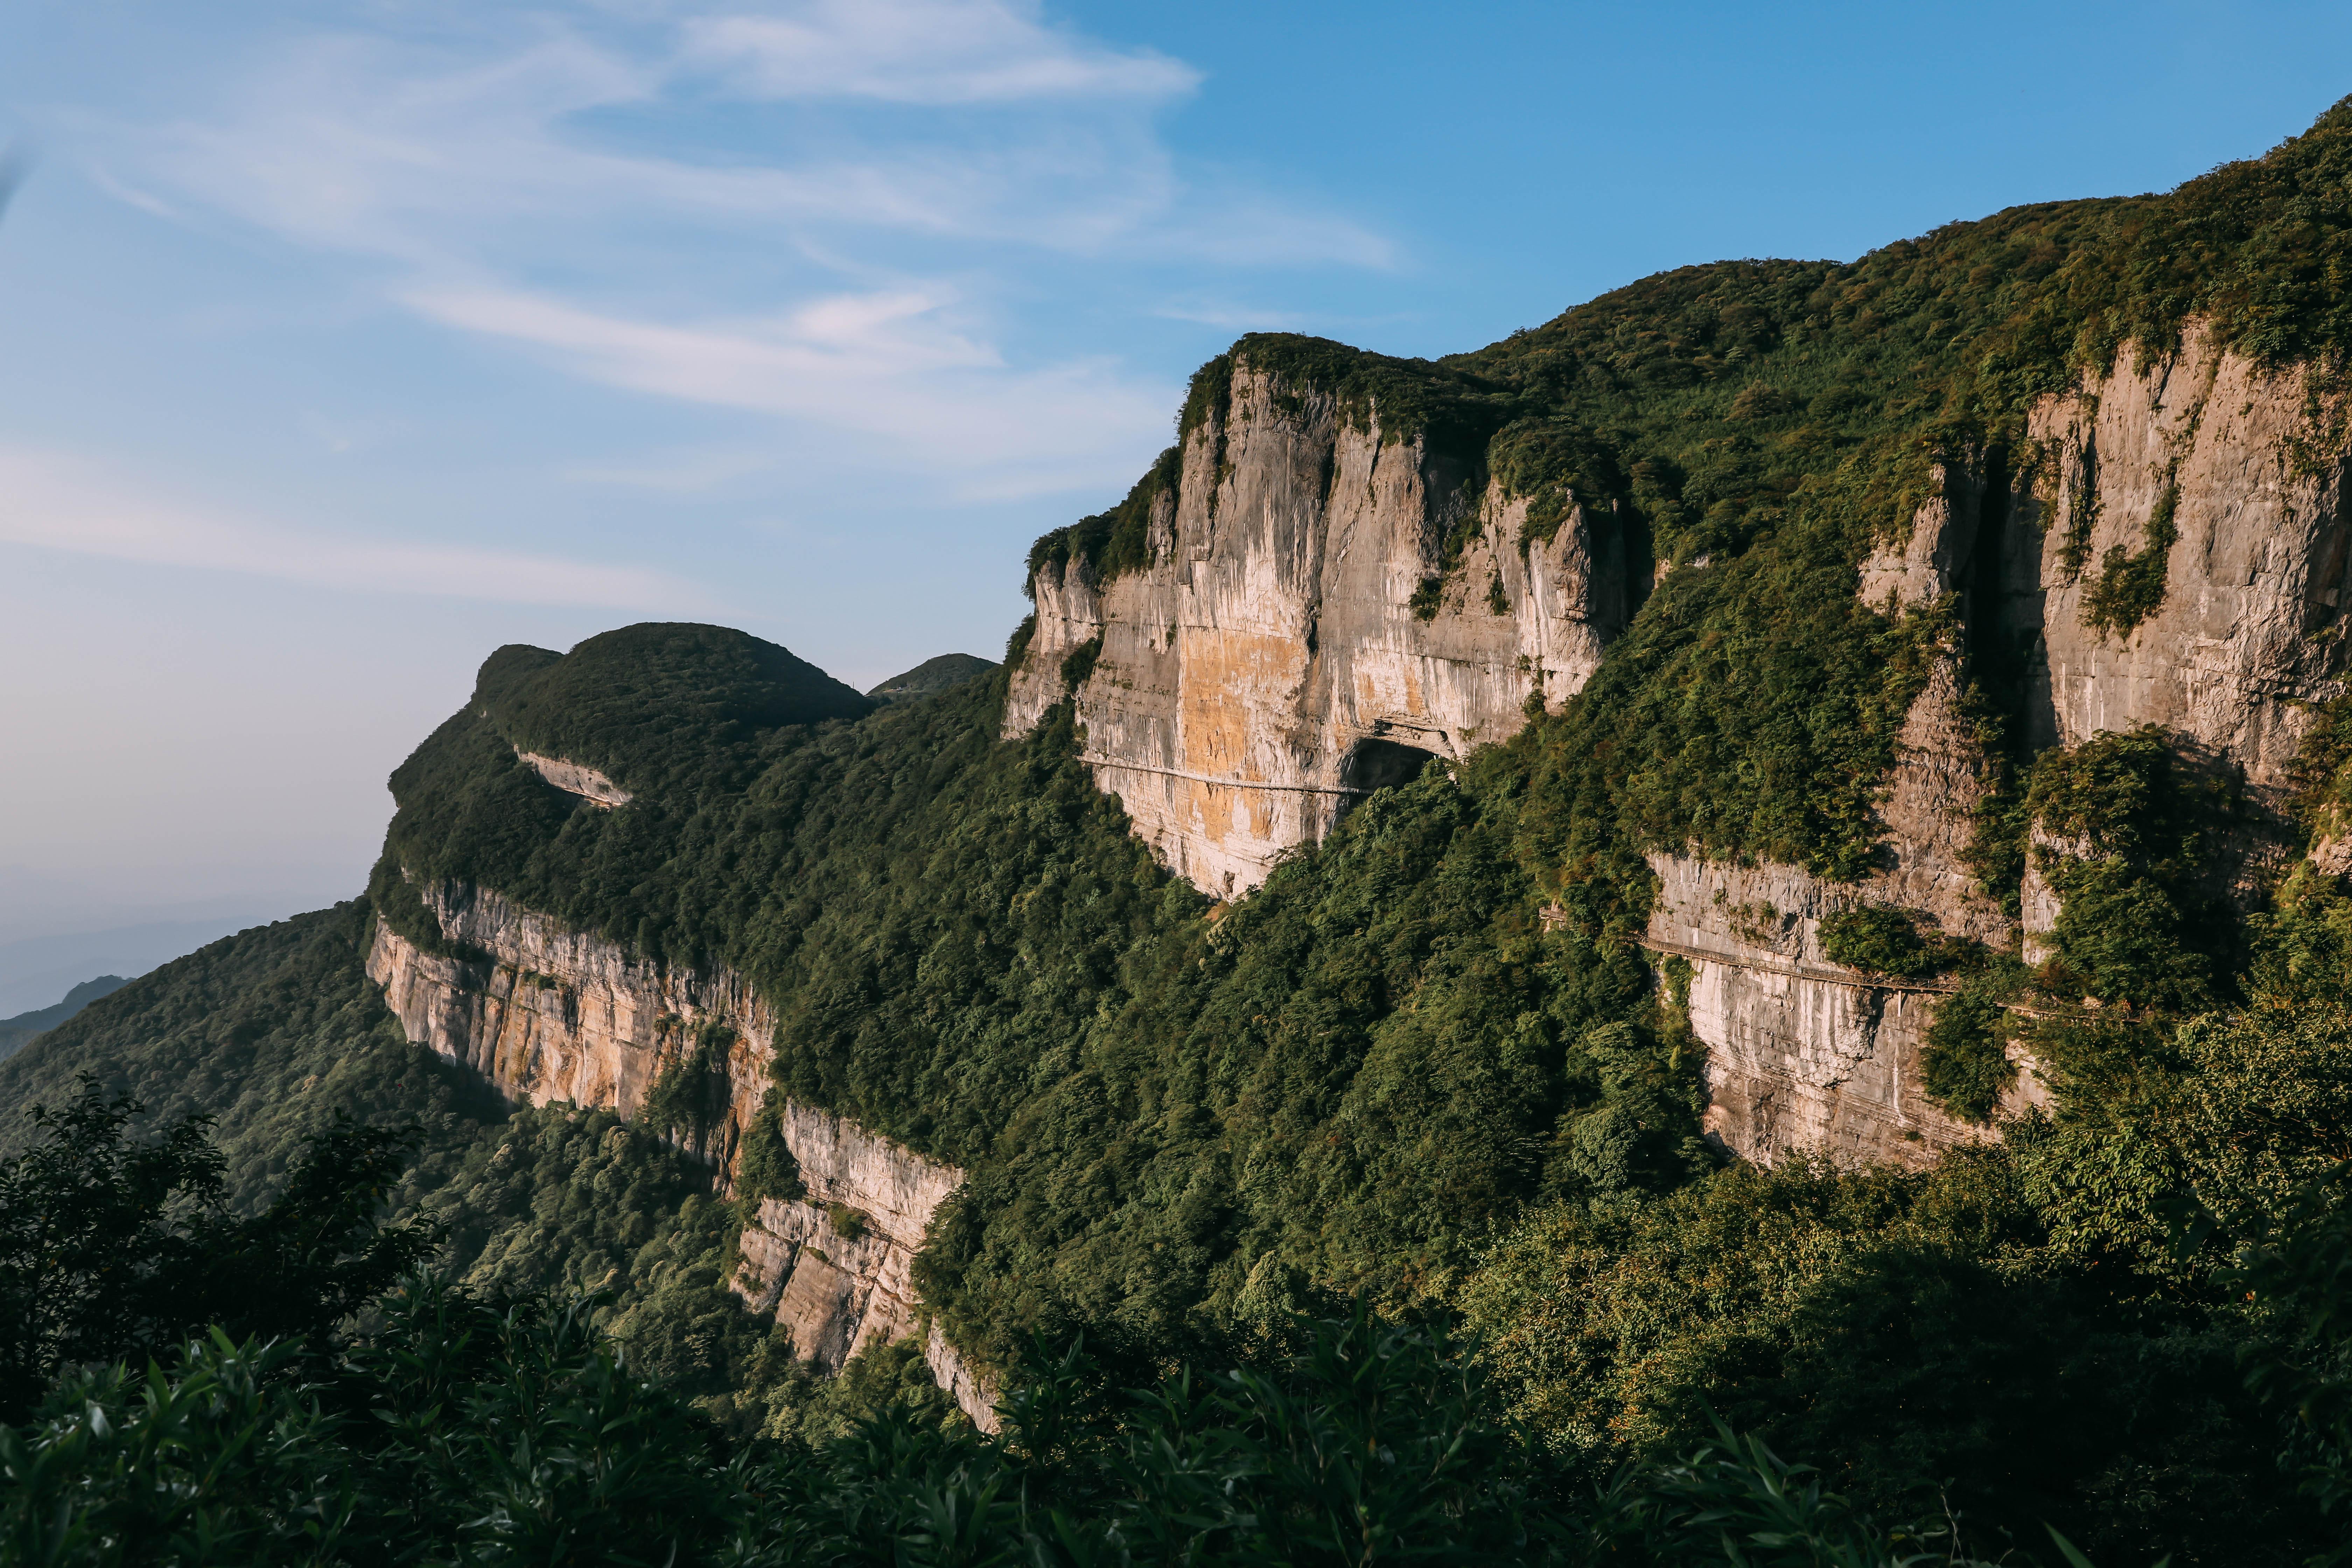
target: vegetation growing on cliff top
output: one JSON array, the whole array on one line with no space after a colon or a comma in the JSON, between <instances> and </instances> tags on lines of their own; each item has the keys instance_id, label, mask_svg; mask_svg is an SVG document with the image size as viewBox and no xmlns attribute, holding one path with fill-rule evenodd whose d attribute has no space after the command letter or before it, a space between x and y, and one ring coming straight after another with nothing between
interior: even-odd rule
<instances>
[{"instance_id":1,"label":"vegetation growing on cliff top","mask_svg":"<svg viewBox=\"0 0 2352 1568\"><path fill-rule=\"evenodd\" d=\"M1332 397L1360 424L1376 406L1383 430L1417 435L1475 485L1491 473L1533 501L1531 532L1557 529L1571 490L1594 523L1664 562L1738 562L1749 581L1630 637L1584 700L1593 735L1645 762L1571 787L1584 811L1609 810L1645 846L1769 857L1851 876L1868 851L1868 802L1908 695L1899 674L1878 694L1844 687L1824 706L1809 677L1877 662L1896 629L1851 608L1853 567L1876 538L1900 535L1933 486L1933 461L1986 464L2017 444L2031 401L2109 366L2126 345L2161 353L2192 317L2209 321L2221 342L2273 364L2343 355L2352 340L2352 100L2261 159L2227 165L2163 195L2032 205L1885 247L1852 263L1742 261L1682 268L1632 284L1487 348L1436 362L1395 360L1293 334L1251 334L1197 379L1182 423L1193 429L1229 398L1236 366L1265 372L1284 388ZM2168 508L2159 507L2144 546L2103 563L2089 610L2099 626L2126 633L2161 602ZM1736 616L1790 614L1787 668L1758 681L1713 679L1725 643L1753 651ZM1680 776L1667 792L1651 786L1648 758ZM1039 542L1047 556L1078 548L1067 531ZM1145 563L1129 549L1105 574ZM1987 711L2005 709L2009 694L1991 689Z\"/></svg>"},{"instance_id":2,"label":"vegetation growing on cliff top","mask_svg":"<svg viewBox=\"0 0 2352 1568\"><path fill-rule=\"evenodd\" d=\"M1624 941L1647 919L1646 848L1770 858L1852 879L1874 854L1874 793L1932 658L1965 653L1990 729L2006 702L1999 658L1939 610L1893 617L1855 602L1855 563L1934 491L1937 459L2004 462L2028 400L2203 313L2229 341L2273 361L2344 349L2352 109L2341 105L2295 143L2160 197L2022 207L1841 265L1750 261L1662 274L1473 355L1428 364L1286 336L1250 337L1195 378L1179 437L1214 419L1253 366L1532 499L1530 532L1559 527L1569 500L1673 567L1580 697L1507 745L1376 797L1222 918L1156 868L1080 767L1067 704L1022 742L997 741L1003 675L879 711L772 645L710 627L631 627L573 650L500 649L472 701L402 766L374 917L415 941L440 940L409 878L468 879L672 965L732 964L777 1005L779 1088L970 1168L921 1260L923 1289L961 1343L1009 1368L1027 1331L1077 1330L1135 1365L1271 1334L1324 1291L1367 1289L1391 1310L1465 1304L1518 1411L1589 1475L1701 1440L1708 1403L1818 1460L1871 1505L1908 1513L1947 1490L2015 1538L2039 1511L2124 1559L2170 1545L2187 1561L2285 1561L2313 1527L2264 1467L2278 1445L2229 1373L2296 1337L2240 1287L2226 1251L2296 1220L2341 1126L2341 1020L2280 999L2343 1001L2352 902L2305 878L2254 932L2253 1016L2239 1026L2065 1025L2032 1036L2063 1091L2063 1115L1930 1175L1724 1169L1701 1141L1688 1027ZM350 909L237 938L124 989L0 1068L11 1100L86 1065L168 1112L217 1111L231 1204L253 1213L333 1103L423 1119L421 1160L400 1201L436 1205L478 1289L615 1281L600 1320L725 1429L791 1441L845 1425L852 1394L915 1405L885 1470L929 1479L945 1499L998 1461L940 1434L906 1351L819 1391L721 1289L733 1219L672 1151L602 1116L492 1108L402 1040L357 970L365 914ZM2033 821L2063 841L2041 858L2077 919L2058 932L2063 981L2095 998L2189 1010L2226 991L2240 952L2207 917L2208 795L2155 738L2134 734L2016 768L1981 843L1984 863L2022 866ZM1123 505L1043 541L1032 564L1084 553L1103 572L1138 563L1177 467L1167 456ZM1928 1069L1951 1104L1981 1114L2005 1066L1991 992L1954 1011ZM523 1314L499 1332L646 1430L671 1431L576 1334ZM514 756L518 745L604 769L637 798L610 812L555 791ZM2108 621L2124 630L2162 587L2129 558L2112 563ZM2097 1418L2037 1426L2021 1391L2059 1392ZM1898 931L1854 929L1857 962L1914 963ZM182 1374L265 1385L197 1352Z\"/></svg>"}]
</instances>

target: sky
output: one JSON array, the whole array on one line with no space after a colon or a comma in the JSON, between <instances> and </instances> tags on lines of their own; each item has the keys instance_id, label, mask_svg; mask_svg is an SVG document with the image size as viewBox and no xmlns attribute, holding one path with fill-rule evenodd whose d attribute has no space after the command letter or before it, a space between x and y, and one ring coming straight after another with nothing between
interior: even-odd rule
<instances>
[{"instance_id":1,"label":"sky","mask_svg":"<svg viewBox=\"0 0 2352 1568\"><path fill-rule=\"evenodd\" d=\"M1475 5L1025 4L1021 0L12 0L0 19L0 172L16 184L0 226L0 980L13 943L56 967L61 935L146 922L234 925L356 892L392 808L385 775L467 692L480 659L510 641L557 647L638 619L714 620L781 642L860 688L948 650L994 656L1024 612L1019 562L1034 535L1113 503L1169 439L1185 377L1244 331L1292 329L1411 356L1469 350L1659 268L1733 256L1853 257L1890 240L2028 201L2158 190L2291 136L2352 87L2352 8L2337 4Z\"/></svg>"}]
</instances>

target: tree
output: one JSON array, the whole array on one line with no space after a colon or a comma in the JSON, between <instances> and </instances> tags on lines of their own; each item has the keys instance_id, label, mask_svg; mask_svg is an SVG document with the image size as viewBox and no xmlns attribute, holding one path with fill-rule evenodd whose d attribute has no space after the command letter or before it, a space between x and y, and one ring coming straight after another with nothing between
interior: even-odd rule
<instances>
[{"instance_id":1,"label":"tree","mask_svg":"<svg viewBox=\"0 0 2352 1568\"><path fill-rule=\"evenodd\" d=\"M209 1118L188 1118L142 1140L133 1131L142 1105L129 1096L108 1097L87 1073L74 1100L60 1110L31 1109L41 1141L25 1155L0 1164L0 1420L20 1420L66 1365L153 1355L215 1324L235 1334L298 1340L329 1333L438 1247L439 1228L427 1219L383 1225L383 1204L419 1140L416 1129L360 1126L339 1112L331 1127L305 1140L275 1201L249 1218L227 1211L221 1156L209 1139Z\"/></svg>"}]
</instances>

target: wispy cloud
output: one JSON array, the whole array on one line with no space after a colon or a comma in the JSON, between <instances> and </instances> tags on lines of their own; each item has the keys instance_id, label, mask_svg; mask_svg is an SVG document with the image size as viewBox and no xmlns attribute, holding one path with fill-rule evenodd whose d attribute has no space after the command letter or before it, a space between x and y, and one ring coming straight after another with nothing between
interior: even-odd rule
<instances>
[{"instance_id":1,"label":"wispy cloud","mask_svg":"<svg viewBox=\"0 0 2352 1568\"><path fill-rule=\"evenodd\" d=\"M1201 79L1192 68L1150 52L1113 50L1045 26L1033 6L961 0L821 0L788 16L732 15L693 18L685 26L686 58L720 65L742 88L769 97L810 99L863 97L898 103L970 105L1091 98L1155 100L1190 92Z\"/></svg>"},{"instance_id":2,"label":"wispy cloud","mask_svg":"<svg viewBox=\"0 0 2352 1568\"><path fill-rule=\"evenodd\" d=\"M128 132L105 150L113 185L148 209L221 215L299 245L356 257L379 268L383 297L436 325L516 344L582 379L652 396L772 415L802 428L885 443L900 469L967 495L1106 483L1161 438L1176 387L1103 356L1042 353L1022 347L1041 262L1074 277L1093 267L1388 267L1389 241L1342 216L1263 191L1186 180L1155 130L1153 115L1199 85L1192 68L1147 50L1115 47L1049 24L1024 0L814 0L778 5L682 4L495 15L458 44L353 33L292 43L259 68L214 115Z\"/></svg>"},{"instance_id":3,"label":"wispy cloud","mask_svg":"<svg viewBox=\"0 0 2352 1568\"><path fill-rule=\"evenodd\" d=\"M941 300L910 293L834 297L768 321L656 324L579 309L529 293L476 289L416 291L406 299L421 313L453 325L531 345L583 376L639 392L821 424L867 438L898 461L954 469L991 494L1021 493L1015 472L1051 489L1099 478L1087 470L1137 430L1164 428L1178 388L1134 380L1100 362L1064 362L1028 371L1007 367L994 351L940 321Z\"/></svg>"},{"instance_id":4,"label":"wispy cloud","mask_svg":"<svg viewBox=\"0 0 2352 1568\"><path fill-rule=\"evenodd\" d=\"M226 515L125 485L70 454L0 446L0 542L153 565L233 572L355 592L385 592L526 604L594 606L676 613L709 613L708 595L667 574L644 569L407 540L366 539Z\"/></svg>"}]
</instances>

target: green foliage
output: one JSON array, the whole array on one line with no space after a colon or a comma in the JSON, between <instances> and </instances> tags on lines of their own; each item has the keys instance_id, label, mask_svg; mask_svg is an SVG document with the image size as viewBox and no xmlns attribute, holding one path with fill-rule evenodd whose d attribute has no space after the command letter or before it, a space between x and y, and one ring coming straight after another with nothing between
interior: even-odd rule
<instances>
[{"instance_id":1,"label":"green foliage","mask_svg":"<svg viewBox=\"0 0 2352 1568\"><path fill-rule=\"evenodd\" d=\"M1822 951L1833 963L1897 977L1931 973L1956 962L1960 954L1940 936L1932 940L1920 934L1916 918L1910 911L1888 906L1859 906L1832 913L1821 921L1819 931Z\"/></svg>"},{"instance_id":2,"label":"green foliage","mask_svg":"<svg viewBox=\"0 0 2352 1568\"><path fill-rule=\"evenodd\" d=\"M1550 542L1577 500L1602 500L1624 494L1628 487L1612 446L1585 426L1565 418L1526 418L1504 427L1489 445L1486 460L1507 496L1530 498L1522 542ZM1634 572L1646 574L1646 563L1636 563Z\"/></svg>"},{"instance_id":3,"label":"green foliage","mask_svg":"<svg viewBox=\"0 0 2352 1568\"><path fill-rule=\"evenodd\" d=\"M638 1120L658 1132L683 1131L689 1141L698 1145L728 1107L733 1086L727 1066L736 1033L724 1025L706 1024L698 1030L690 1049L680 1048L657 1076L639 1110Z\"/></svg>"},{"instance_id":4,"label":"green foliage","mask_svg":"<svg viewBox=\"0 0 2352 1568\"><path fill-rule=\"evenodd\" d=\"M203 1119L183 1121L143 1141L129 1130L142 1108L128 1097L110 1099L86 1076L74 1100L58 1109L33 1107L34 1146L0 1165L0 1421L19 1419L64 1365L154 1353L209 1323L270 1336L325 1335L437 1246L436 1227L414 1221L387 1228L377 1224L383 1203L418 1136L412 1131L362 1128L342 1120L304 1142L272 1204L243 1219L227 1212L222 1157L207 1142Z\"/></svg>"},{"instance_id":5,"label":"green foliage","mask_svg":"<svg viewBox=\"0 0 2352 1568\"><path fill-rule=\"evenodd\" d=\"M1330 341L1292 333L1245 333L1228 353L1234 364L1265 376L1276 384L1276 410L1290 412L1309 396L1327 399L1342 425L1368 432L1377 429L1383 446L1421 441L1426 463L1453 466L1461 477L1483 473L1486 442L1516 412L1514 398L1479 375L1448 362L1393 358Z\"/></svg>"},{"instance_id":6,"label":"green foliage","mask_svg":"<svg viewBox=\"0 0 2352 1568\"><path fill-rule=\"evenodd\" d=\"M110 1099L125 1095L146 1106L149 1126L209 1119L210 1140L222 1154L226 1202L238 1215L257 1213L284 1184L291 1160L307 1140L333 1129L339 1110L365 1124L414 1122L425 1130L418 1180L430 1183L454 1146L468 1145L485 1121L503 1115L493 1095L407 1041L362 968L372 923L364 905L344 904L228 937L131 982L0 1064L0 1158L30 1148L37 1130L22 1112L35 1103L64 1104L77 1096L79 1075L90 1072Z\"/></svg>"},{"instance_id":7,"label":"green foliage","mask_svg":"<svg viewBox=\"0 0 2352 1568\"><path fill-rule=\"evenodd\" d=\"M677 963L728 962L775 1004L777 1087L971 1172L925 1256L925 1289L961 1345L1003 1358L1031 1327L1077 1323L1175 1340L1239 1312L1250 1280L1296 1269L1341 1288L1423 1294L1464 1265L1479 1235L1538 1190L1653 1190L1711 1163L1696 1138L1696 1058L1660 1046L1642 967L1615 950L1541 938L1532 914L1538 898L1516 852L1520 763L1507 754L1376 796L1213 928L1201 918L1207 900L1160 871L1078 763L1066 705L1023 742L998 742L1002 676L823 732L775 735L742 793L707 792L692 811L568 812L551 827L522 795L506 819L481 805L507 764L460 724L434 737L403 773L393 850L413 874L469 878Z\"/></svg>"},{"instance_id":8,"label":"green foliage","mask_svg":"<svg viewBox=\"0 0 2352 1568\"><path fill-rule=\"evenodd\" d=\"M800 1436L732 1445L602 1342L579 1308L479 1294L419 1277L385 1299L376 1330L323 1367L298 1367L283 1346L211 1334L141 1375L120 1364L81 1372L27 1427L0 1431L0 1539L11 1560L58 1564L465 1563L724 1563L736 1568L821 1568L877 1561L994 1568L1144 1561L1255 1568L1352 1564L1418 1557L1510 1565L1783 1561L1854 1568L1965 1559L1945 1525L1881 1527L1762 1445L1722 1430L1685 1458L1623 1475L1597 1496L1560 1489L1486 1407L1479 1378L1435 1335L1357 1315L1294 1331L1297 1350L1261 1367L1177 1366L1152 1386L1119 1394L1079 1345L1039 1361L1004 1403L1006 1431L995 1440L895 1409L856 1421L819 1447Z\"/></svg>"},{"instance_id":9,"label":"green foliage","mask_svg":"<svg viewBox=\"0 0 2352 1568\"><path fill-rule=\"evenodd\" d=\"M2315 841L2341 831L2344 807L2352 804L2352 692L2313 708L2310 721L2293 765L2294 790L2291 804L2295 819Z\"/></svg>"},{"instance_id":10,"label":"green foliage","mask_svg":"<svg viewBox=\"0 0 2352 1568\"><path fill-rule=\"evenodd\" d=\"M1103 640L1100 634L1074 647L1064 658L1060 670L1064 692L1075 691L1091 674L1100 654Z\"/></svg>"},{"instance_id":11,"label":"green foliage","mask_svg":"<svg viewBox=\"0 0 2352 1568\"><path fill-rule=\"evenodd\" d=\"M2137 552L2111 545L2103 561L2101 575L2084 595L2083 607L2084 624L2102 632L2127 635L2160 607L2167 589L2168 553L2179 536L2175 517L2179 498L2178 484L2168 479L2145 526L2142 548Z\"/></svg>"},{"instance_id":12,"label":"green foliage","mask_svg":"<svg viewBox=\"0 0 2352 1568\"><path fill-rule=\"evenodd\" d=\"M1027 581L1033 584L1039 573L1049 567L1058 574L1072 562L1083 560L1098 583L1152 565L1150 529L1152 514L1163 498L1171 508L1176 503L1181 472L1181 445L1168 447L1118 507L1044 535L1033 545L1026 562Z\"/></svg>"},{"instance_id":13,"label":"green foliage","mask_svg":"<svg viewBox=\"0 0 2352 1568\"><path fill-rule=\"evenodd\" d=\"M1229 353L1213 359L1199 369L1189 381L1186 398L1179 413L1177 429L1180 447L1194 432L1213 418L1222 421L1229 406L1234 356Z\"/></svg>"},{"instance_id":14,"label":"green foliage","mask_svg":"<svg viewBox=\"0 0 2352 1568\"><path fill-rule=\"evenodd\" d=\"M766 1197L787 1199L802 1196L805 1191L795 1160L779 1127L777 1096L772 1089L764 1098L761 1110L745 1129L737 1152L734 1177L736 1197L740 1203L755 1204Z\"/></svg>"},{"instance_id":15,"label":"green foliage","mask_svg":"<svg viewBox=\"0 0 2352 1568\"><path fill-rule=\"evenodd\" d=\"M2242 1247L2228 1282L2242 1287L2274 1325L2273 1336L2248 1347L2252 1385L2273 1405L2291 1408L2302 1439L2284 1458L2299 1473L2302 1490L2333 1519L2352 1511L2352 1219L2342 1201L2341 1167L2298 1191L2285 1209ZM2313 1562L2337 1565L2352 1558L2338 1524L2339 1538L2331 1552Z\"/></svg>"},{"instance_id":16,"label":"green foliage","mask_svg":"<svg viewBox=\"0 0 2352 1568\"><path fill-rule=\"evenodd\" d=\"M879 701L902 700L942 691L989 672L995 668L990 661L968 654L948 654L936 657L880 683L866 694Z\"/></svg>"},{"instance_id":17,"label":"green foliage","mask_svg":"<svg viewBox=\"0 0 2352 1568\"><path fill-rule=\"evenodd\" d=\"M2324 1002L2340 1005L2352 1005L2352 900L2342 891L2339 881L2307 860L2298 863L2274 892L2270 909L2248 919L2252 955L2245 984L2251 996L2265 1003Z\"/></svg>"},{"instance_id":18,"label":"green foliage","mask_svg":"<svg viewBox=\"0 0 2352 1568\"><path fill-rule=\"evenodd\" d=\"M474 703L503 739L522 749L594 766L631 790L705 787L727 772L759 732L862 716L874 702L775 645L730 628L689 624L646 623L590 637L563 657L518 645L500 649L483 665Z\"/></svg>"},{"instance_id":19,"label":"green foliage","mask_svg":"<svg viewBox=\"0 0 2352 1568\"><path fill-rule=\"evenodd\" d=\"M2223 908L2204 891L2207 838L2225 805L2221 789L2188 773L2159 727L2145 726L2125 732L2103 731L2072 749L2053 749L2037 761L2025 798L2025 809L2050 842L2033 851L2036 864L2063 901L2053 938L2058 955L2045 968L2042 984L2056 993L2182 1012L2209 1005L2237 936Z\"/></svg>"},{"instance_id":20,"label":"green foliage","mask_svg":"<svg viewBox=\"0 0 2352 1568\"><path fill-rule=\"evenodd\" d=\"M229 938L131 983L0 1065L0 1106L70 1100L78 1073L94 1071L109 1097L128 1095L151 1108L131 1131L208 1117L206 1163L216 1161L226 1215L251 1225L295 1193L305 1147L348 1148L340 1107L367 1124L414 1124L422 1141L412 1169L384 1194L401 1227L432 1225L442 1236L442 1265L488 1289L610 1290L598 1319L716 1419L753 1427L813 1392L789 1351L725 1289L738 1223L732 1206L709 1200L709 1171L648 1133L627 1130L611 1111L504 1108L478 1084L407 1044L360 966L368 918L350 904ZM16 1114L0 1121L0 1155L32 1149L37 1124Z\"/></svg>"},{"instance_id":21,"label":"green foliage","mask_svg":"<svg viewBox=\"0 0 2352 1568\"><path fill-rule=\"evenodd\" d=\"M2061 1258L2033 1194L2037 1174L1998 1149L1953 1152L1932 1173L1841 1169L1796 1160L1767 1171L1738 1165L1648 1205L1568 1205L1538 1214L1494 1250L1463 1295L1465 1314L1509 1410L1578 1472L1603 1476L1629 1458L1655 1464L1712 1431L1716 1415L1780 1449L1813 1457L1825 1481L1880 1517L1937 1516L1948 1507L1977 1552L2039 1551L2052 1522L2102 1561L2293 1562L2317 1541L2317 1523L2273 1468L2284 1435L2243 1389L2235 1352L2245 1337L2228 1317L2158 1296L2115 1302L2096 1271Z\"/></svg>"},{"instance_id":22,"label":"green foliage","mask_svg":"<svg viewBox=\"0 0 2352 1568\"><path fill-rule=\"evenodd\" d=\"M1561 719L1536 727L1518 743L1533 753L1528 811L1541 836L1529 851L1580 881L1599 863L1630 866L1620 845L1795 862L1835 879L1857 879L1874 863L1878 782L1894 759L1893 735L1924 682L1937 631L1924 617L1892 622L1856 602L1849 554L1827 533L1790 529L1727 563L1674 572ZM1602 891L1569 901L1646 900L1646 870L1612 873Z\"/></svg>"},{"instance_id":23,"label":"green foliage","mask_svg":"<svg viewBox=\"0 0 2352 1568\"><path fill-rule=\"evenodd\" d=\"M2004 974L1971 977L1960 991L1938 1002L1924 1044L1921 1064L1924 1091L1949 1114L1966 1122L1990 1123L2003 1093L2017 1077L2017 1068L2007 1054L2008 1016L2001 1004L2005 994L2017 988L2015 980Z\"/></svg>"}]
</instances>

